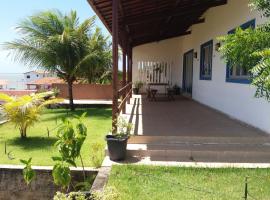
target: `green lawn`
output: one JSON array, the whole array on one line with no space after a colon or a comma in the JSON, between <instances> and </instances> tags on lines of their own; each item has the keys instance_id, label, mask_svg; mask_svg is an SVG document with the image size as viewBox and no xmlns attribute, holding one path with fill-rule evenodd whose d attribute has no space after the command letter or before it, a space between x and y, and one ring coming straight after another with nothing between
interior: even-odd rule
<instances>
[{"instance_id":1,"label":"green lawn","mask_svg":"<svg viewBox=\"0 0 270 200\"><path fill-rule=\"evenodd\" d=\"M139 166L124 165L122 166L113 166L108 185L116 188L120 194L120 200L201 200L240 200L244 198L245 177L250 177L248 180L248 190L251 196L247 199L270 200L270 169L234 169L230 168L218 169L182 168L178 167L161 167Z\"/></svg>"},{"instance_id":2,"label":"green lawn","mask_svg":"<svg viewBox=\"0 0 270 200\"><path fill-rule=\"evenodd\" d=\"M88 128L88 135L86 140L83 146L82 153L84 160L86 166L92 166L92 162L90 156L92 154L91 149L91 144L98 142L102 143L103 147L105 144L104 137L110 129L111 125L111 109L107 108L89 108L85 109L77 109L75 113L71 113L66 109L57 109L45 110L44 114L43 114L39 123L35 124L35 126L30 128L28 132L28 138L24 140L20 139L19 132L10 122L0 126L0 164L20 164L19 159L27 159L30 157L34 158L32 160L33 165L40 165L47 166L53 164L51 157L57 155L57 151L54 145L56 138L55 136L57 129L55 129L61 122L61 118L67 116L71 116L71 114L77 114L79 115L86 111L88 114L85 123ZM11 152L9 155L5 154L4 147L5 141L7 145L7 152ZM48 137L47 128L50 130L50 137ZM95 152L95 154L99 154L101 152Z\"/></svg>"}]
</instances>

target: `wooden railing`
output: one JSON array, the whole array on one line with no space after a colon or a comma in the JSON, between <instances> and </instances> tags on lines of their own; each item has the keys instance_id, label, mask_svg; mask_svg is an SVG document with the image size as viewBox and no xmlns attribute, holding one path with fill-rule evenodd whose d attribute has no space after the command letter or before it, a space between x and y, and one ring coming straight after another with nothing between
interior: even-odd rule
<instances>
[{"instance_id":1,"label":"wooden railing","mask_svg":"<svg viewBox=\"0 0 270 200\"><path fill-rule=\"evenodd\" d=\"M131 98L132 92L132 83L130 83L132 82L128 83L123 87L119 90L118 91L118 97L120 100L118 107L118 111L117 114L120 114L122 111L125 112L125 106L127 101Z\"/></svg>"}]
</instances>

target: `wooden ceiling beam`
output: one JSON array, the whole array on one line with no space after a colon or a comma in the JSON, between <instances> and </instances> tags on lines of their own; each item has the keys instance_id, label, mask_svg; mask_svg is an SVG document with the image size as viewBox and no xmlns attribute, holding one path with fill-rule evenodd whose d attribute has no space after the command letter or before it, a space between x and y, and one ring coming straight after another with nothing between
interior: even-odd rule
<instances>
[{"instance_id":1,"label":"wooden ceiling beam","mask_svg":"<svg viewBox=\"0 0 270 200\"><path fill-rule=\"evenodd\" d=\"M126 42L132 42L133 45L138 45L149 42L162 40L171 37L176 37L187 33L188 28L194 24L199 23L203 23L205 19L200 19L203 13L209 8L221 5L226 4L228 0L154 0L118 0L119 2L118 12L119 18L119 37L123 37L125 41L119 39L123 45ZM112 0L87 0L96 13L110 32L112 29Z\"/></svg>"}]
</instances>

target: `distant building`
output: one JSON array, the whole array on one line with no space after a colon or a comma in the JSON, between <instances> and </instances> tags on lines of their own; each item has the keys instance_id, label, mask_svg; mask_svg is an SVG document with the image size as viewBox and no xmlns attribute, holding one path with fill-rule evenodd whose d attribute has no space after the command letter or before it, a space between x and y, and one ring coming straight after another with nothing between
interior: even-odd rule
<instances>
[{"instance_id":1,"label":"distant building","mask_svg":"<svg viewBox=\"0 0 270 200\"><path fill-rule=\"evenodd\" d=\"M64 83L64 81L63 80L56 77L46 77L32 81L28 83L27 84L27 89L30 90L50 90L52 88L52 84L57 83Z\"/></svg>"},{"instance_id":2,"label":"distant building","mask_svg":"<svg viewBox=\"0 0 270 200\"><path fill-rule=\"evenodd\" d=\"M0 89L2 90L3 89L7 89L8 82L5 80L0 80Z\"/></svg>"},{"instance_id":3,"label":"distant building","mask_svg":"<svg viewBox=\"0 0 270 200\"><path fill-rule=\"evenodd\" d=\"M29 83L33 81L47 77L55 77L57 76L53 73L42 70L32 70L34 71L29 71L24 73L24 78L27 84L28 83Z\"/></svg>"}]
</instances>

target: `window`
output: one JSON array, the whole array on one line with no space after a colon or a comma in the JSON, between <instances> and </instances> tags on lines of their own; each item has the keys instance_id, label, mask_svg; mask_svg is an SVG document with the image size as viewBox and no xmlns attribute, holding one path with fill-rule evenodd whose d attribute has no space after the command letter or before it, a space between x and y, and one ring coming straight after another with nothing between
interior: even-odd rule
<instances>
[{"instance_id":1,"label":"window","mask_svg":"<svg viewBox=\"0 0 270 200\"><path fill-rule=\"evenodd\" d=\"M212 64L213 46L213 40L210 41L201 45L201 51L200 74L200 80L211 80L212 76Z\"/></svg>"},{"instance_id":2,"label":"window","mask_svg":"<svg viewBox=\"0 0 270 200\"><path fill-rule=\"evenodd\" d=\"M249 84L250 82L250 74L248 70L240 67L234 66L230 66L229 62L227 65L226 76L226 82L238 83ZM251 28L255 28L255 19L254 19L240 26L243 30L244 30L251 27ZM234 29L230 31L229 30L228 34L232 34L236 32L234 31L237 29Z\"/></svg>"}]
</instances>

